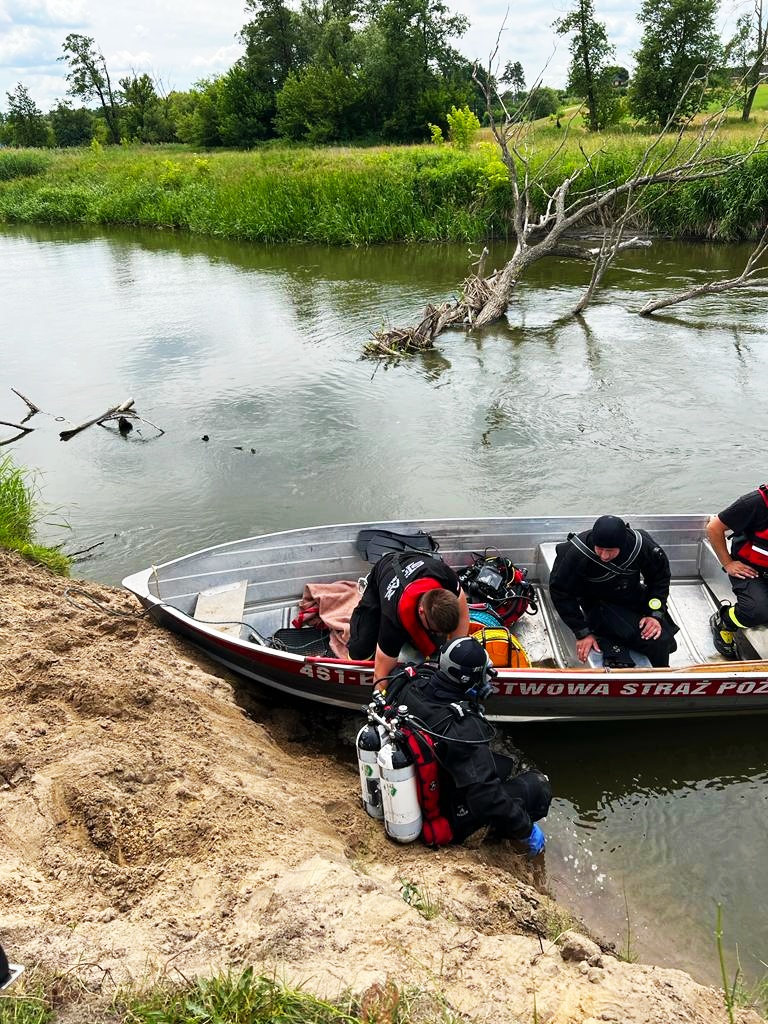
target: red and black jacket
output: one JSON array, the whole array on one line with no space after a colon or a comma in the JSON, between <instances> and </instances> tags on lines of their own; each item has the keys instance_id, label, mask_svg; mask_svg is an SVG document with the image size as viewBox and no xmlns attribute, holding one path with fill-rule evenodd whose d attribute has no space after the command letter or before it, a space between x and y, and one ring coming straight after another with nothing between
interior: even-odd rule
<instances>
[{"instance_id":1,"label":"red and black jacket","mask_svg":"<svg viewBox=\"0 0 768 1024\"><path fill-rule=\"evenodd\" d=\"M763 570L768 570L768 521L765 529L753 529L753 530L734 535L731 541L731 553L733 557ZM766 507L766 513L768 516L768 485L760 484L758 491Z\"/></svg>"}]
</instances>

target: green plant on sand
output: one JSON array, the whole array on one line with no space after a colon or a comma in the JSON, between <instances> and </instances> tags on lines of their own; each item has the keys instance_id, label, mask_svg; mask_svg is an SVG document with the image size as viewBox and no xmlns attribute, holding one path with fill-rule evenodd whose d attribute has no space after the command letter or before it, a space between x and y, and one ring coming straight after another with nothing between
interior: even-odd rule
<instances>
[{"instance_id":1,"label":"green plant on sand","mask_svg":"<svg viewBox=\"0 0 768 1024\"><path fill-rule=\"evenodd\" d=\"M40 512L28 473L15 465L10 455L0 459L0 547L17 551L30 560L44 565L58 575L69 575L70 559L56 547L46 547L35 542L35 527L40 518Z\"/></svg>"}]
</instances>

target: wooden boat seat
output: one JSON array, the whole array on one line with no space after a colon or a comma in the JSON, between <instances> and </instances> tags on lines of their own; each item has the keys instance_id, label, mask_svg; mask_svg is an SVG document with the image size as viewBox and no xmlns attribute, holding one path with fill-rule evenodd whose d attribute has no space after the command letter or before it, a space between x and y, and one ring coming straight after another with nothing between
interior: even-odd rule
<instances>
[{"instance_id":1,"label":"wooden boat seat","mask_svg":"<svg viewBox=\"0 0 768 1024\"><path fill-rule=\"evenodd\" d=\"M197 599L193 617L199 621L214 625L218 631L237 637L241 634L247 588L248 584L245 579L234 583L218 586L200 592Z\"/></svg>"}]
</instances>

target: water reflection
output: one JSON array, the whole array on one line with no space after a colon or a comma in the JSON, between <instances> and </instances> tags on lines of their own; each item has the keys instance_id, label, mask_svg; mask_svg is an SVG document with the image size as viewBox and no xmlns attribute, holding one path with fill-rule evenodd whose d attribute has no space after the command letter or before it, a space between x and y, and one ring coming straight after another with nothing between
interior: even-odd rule
<instances>
[{"instance_id":1,"label":"water reflection","mask_svg":"<svg viewBox=\"0 0 768 1024\"><path fill-rule=\"evenodd\" d=\"M763 854L768 833L768 755L764 740L765 725L759 715L745 718L671 722L545 726L516 733L515 740L550 773L558 799L550 816L547 864L554 891L573 902L591 921L596 913L619 949L625 944L628 913L634 951L646 959L663 957L669 965L692 970L697 977L717 984L719 971L713 937L716 903L722 903L726 947L732 957L738 947L746 978L754 983L766 973L760 962L765 959L762 900L753 898L768 884L768 871Z\"/></svg>"}]
</instances>

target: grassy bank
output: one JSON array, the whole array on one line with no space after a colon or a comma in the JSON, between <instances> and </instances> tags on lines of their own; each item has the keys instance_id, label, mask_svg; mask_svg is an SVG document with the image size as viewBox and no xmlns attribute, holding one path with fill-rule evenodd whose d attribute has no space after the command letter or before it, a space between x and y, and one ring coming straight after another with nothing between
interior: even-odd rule
<instances>
[{"instance_id":1,"label":"grassy bank","mask_svg":"<svg viewBox=\"0 0 768 1024\"><path fill-rule=\"evenodd\" d=\"M266 242L307 241L336 245L407 241L473 241L506 235L511 190L494 144L482 141L465 154L446 147L420 146L364 149L269 146L247 153L217 152L201 155L176 147L126 147L73 151L0 151L0 220L8 222L69 223L140 226L182 230L201 235ZM768 200L768 158L755 157L747 167L716 181L697 182L679 190L657 189L639 226L673 235L735 239L754 236ZM550 189L583 163L580 145L593 156L593 170L580 185L626 180L651 137L619 133L597 137L574 134L548 171L545 185ZM742 127L735 124L723 132L719 147L735 153L751 145L757 129L754 124ZM555 127L542 126L537 131L534 164L548 159L563 137ZM541 209L547 197L539 196Z\"/></svg>"},{"instance_id":2,"label":"grassy bank","mask_svg":"<svg viewBox=\"0 0 768 1024\"><path fill-rule=\"evenodd\" d=\"M334 1002L320 999L306 990L287 986L270 977L257 975L249 968L242 972L191 981L182 986L160 985L146 992L118 991L110 1006L97 1007L71 980L47 981L36 976L0 998L0 1024L55 1024L61 1010L70 1015L76 1010L79 1018L93 1024L276 1024L388 1024L468 1024L468 1017L452 1010L442 997L416 988L400 989L392 983L371 986L361 997L349 996Z\"/></svg>"},{"instance_id":3,"label":"grassy bank","mask_svg":"<svg viewBox=\"0 0 768 1024\"><path fill-rule=\"evenodd\" d=\"M68 575L70 561L61 551L40 545L34 541L35 526L39 519L39 512L34 489L28 475L14 464L10 456L0 458L0 547L18 551L26 558L44 565L57 574Z\"/></svg>"},{"instance_id":4,"label":"grassy bank","mask_svg":"<svg viewBox=\"0 0 768 1024\"><path fill-rule=\"evenodd\" d=\"M333 1002L316 997L307 990L284 985L272 977L256 974L249 968L241 972L190 981L183 985L161 984L147 991L129 990L118 991L109 1006L89 995L70 978L45 981L36 976L8 994L0 995L0 1024L55 1024L60 1018L86 1020L91 1024L447 1024L472 1024L471 1019L451 1007L442 996L415 987L399 988L393 983L375 984L360 996L348 996ZM740 1007L751 1007L764 1017L768 1008L764 986L750 992L736 988L724 1002L729 1019L734 1020Z\"/></svg>"}]
</instances>

